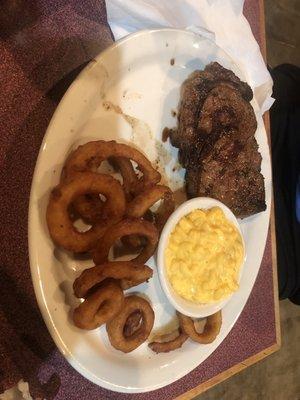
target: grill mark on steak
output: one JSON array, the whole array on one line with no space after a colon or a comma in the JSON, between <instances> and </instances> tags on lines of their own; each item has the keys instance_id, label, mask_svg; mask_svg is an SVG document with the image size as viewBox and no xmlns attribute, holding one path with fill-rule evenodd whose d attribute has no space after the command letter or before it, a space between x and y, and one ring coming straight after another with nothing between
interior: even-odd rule
<instances>
[{"instance_id":1,"label":"grill mark on steak","mask_svg":"<svg viewBox=\"0 0 300 400\"><path fill-rule=\"evenodd\" d=\"M186 186L188 197L205 196L213 197L225 203L238 217L245 217L264 210L266 208L265 203L264 180L260 172L261 158L254 135L257 127L256 118L252 107L249 102L253 96L251 88L234 74L217 63L211 63L202 71L194 71L183 84L181 92L181 101L178 116L178 128L172 132L170 139L172 144L179 148L179 161L186 169Z\"/></svg>"}]
</instances>

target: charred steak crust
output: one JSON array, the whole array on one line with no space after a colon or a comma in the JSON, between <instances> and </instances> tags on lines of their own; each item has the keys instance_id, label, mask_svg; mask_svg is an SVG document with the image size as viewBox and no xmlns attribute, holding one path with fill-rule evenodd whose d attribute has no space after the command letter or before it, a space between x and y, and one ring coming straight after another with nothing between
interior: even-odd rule
<instances>
[{"instance_id":1,"label":"charred steak crust","mask_svg":"<svg viewBox=\"0 0 300 400\"><path fill-rule=\"evenodd\" d=\"M256 118L250 102L253 96L251 88L243 82L231 71L214 62L206 66L204 71L194 71L183 84L181 92L181 100L178 117L178 129L172 131L170 138L173 145L179 148L179 161L186 169L186 189L189 197L204 196L214 197L227 205L239 217L246 217L266 209L265 201L264 180L260 171L261 163L261 157L258 151L258 146L254 136L257 126Z\"/></svg>"}]
</instances>

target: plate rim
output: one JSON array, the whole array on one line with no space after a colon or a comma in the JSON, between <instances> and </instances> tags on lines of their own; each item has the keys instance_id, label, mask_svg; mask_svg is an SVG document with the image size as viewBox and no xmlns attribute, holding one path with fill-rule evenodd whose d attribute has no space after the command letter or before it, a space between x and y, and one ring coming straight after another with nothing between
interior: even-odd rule
<instances>
[{"instance_id":1,"label":"plate rim","mask_svg":"<svg viewBox=\"0 0 300 400\"><path fill-rule=\"evenodd\" d=\"M107 390L122 393L130 393L134 394L150 392L171 385L178 380L188 375L202 363L199 364L187 373L182 374L171 382L154 386L141 388L135 388L119 386L97 376L86 370L84 366L72 354L68 349L56 329L44 295L39 270L36 266L37 264L35 253L33 249L34 236L33 217L36 206L33 199L36 182L44 147L51 133L52 126L59 110L63 105L67 97L76 84L76 81L90 69L100 61L98 60L133 38L142 35L163 32L178 32L205 39L221 50L235 65L238 71L243 75L246 81L246 77L234 60L226 51L218 46L214 41L207 37L189 30L169 27L163 28L143 29L132 33L114 42L108 47L100 52L94 57L88 63L72 82L57 105L50 120L41 143L35 165L31 183L28 211L28 230L28 248L31 277L35 295L38 306L44 321L50 334L58 349L72 367L80 374L93 383ZM231 331L244 308L253 288L253 286L244 305L234 320L228 333ZM227 334L217 347L217 348L227 336ZM272 205L272 197L270 203L270 209ZM268 143L268 149L270 154L270 148ZM268 220L270 222L270 213Z\"/></svg>"}]
</instances>

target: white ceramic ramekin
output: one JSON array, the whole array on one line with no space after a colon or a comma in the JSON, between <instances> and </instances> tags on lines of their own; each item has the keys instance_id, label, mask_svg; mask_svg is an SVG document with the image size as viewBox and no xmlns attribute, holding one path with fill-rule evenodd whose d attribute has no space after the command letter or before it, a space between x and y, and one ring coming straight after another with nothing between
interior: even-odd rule
<instances>
[{"instance_id":1,"label":"white ceramic ramekin","mask_svg":"<svg viewBox=\"0 0 300 400\"><path fill-rule=\"evenodd\" d=\"M159 277L161 285L167 297L176 310L190 317L199 318L208 316L222 309L232 296L233 294L218 302L207 304L197 304L182 298L174 291L168 279L165 264L165 250L167 246L170 235L178 221L187 214L196 209L208 209L214 207L220 207L223 211L227 219L231 221L238 229L241 235L245 254L245 244L240 227L236 218L229 208L219 201L211 198L203 197L199 197L187 201L178 207L174 213L170 217L165 225L161 235L158 247L157 262ZM241 276L246 255L240 269L239 281Z\"/></svg>"}]
</instances>

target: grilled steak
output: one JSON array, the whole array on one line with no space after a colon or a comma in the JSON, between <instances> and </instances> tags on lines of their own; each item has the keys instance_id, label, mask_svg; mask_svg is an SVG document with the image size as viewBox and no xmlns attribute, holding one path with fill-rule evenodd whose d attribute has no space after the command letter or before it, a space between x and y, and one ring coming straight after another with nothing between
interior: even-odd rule
<instances>
[{"instance_id":1,"label":"grilled steak","mask_svg":"<svg viewBox=\"0 0 300 400\"><path fill-rule=\"evenodd\" d=\"M265 206L264 180L260 172L261 158L254 135L257 127L256 118L252 107L249 102L252 98L252 91L246 83L240 81L234 74L217 63L211 63L202 71L196 71L183 83L178 119L178 128L172 132L170 138L173 145L179 148L179 160L186 169L186 179L187 193L189 197L206 196L218 199L232 209L236 216L245 217L264 210Z\"/></svg>"}]
</instances>

